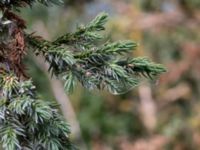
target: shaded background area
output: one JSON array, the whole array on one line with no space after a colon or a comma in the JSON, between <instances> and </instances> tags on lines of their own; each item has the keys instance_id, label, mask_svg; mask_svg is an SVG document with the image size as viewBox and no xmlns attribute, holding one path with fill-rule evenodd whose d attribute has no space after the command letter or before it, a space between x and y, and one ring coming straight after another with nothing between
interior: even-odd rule
<instances>
[{"instance_id":1,"label":"shaded background area","mask_svg":"<svg viewBox=\"0 0 200 150\"><path fill-rule=\"evenodd\" d=\"M90 91L84 90L81 86L77 88L75 92L69 96L65 95L60 82L56 80L49 82L45 72L45 64L40 60L35 60L31 54L28 57L33 61L28 61L28 70L41 94L44 98L53 100L56 99L61 106L61 110L72 127L72 139L79 145L80 149L99 150L200 150L200 27L200 0L88 0L65 0L65 5L61 7L55 6L47 8L40 5L36 5L31 9L24 9L22 13L28 24L28 29L30 32L37 31L37 34L42 36L50 40L55 38L65 32L71 32L75 30L77 25L81 23L86 23L99 13L103 11L109 13L110 18L105 35L112 40L130 39L138 42L140 45L137 50L133 52L132 56L145 56L149 57L156 62L164 64L168 68L168 72L162 75L160 79L155 83L145 82L140 86L123 95L114 96L104 91Z\"/></svg>"}]
</instances>

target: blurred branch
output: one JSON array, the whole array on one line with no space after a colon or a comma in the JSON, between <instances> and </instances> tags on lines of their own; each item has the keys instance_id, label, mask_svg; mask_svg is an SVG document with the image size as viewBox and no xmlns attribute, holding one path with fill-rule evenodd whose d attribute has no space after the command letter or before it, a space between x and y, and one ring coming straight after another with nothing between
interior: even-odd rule
<instances>
[{"instance_id":1,"label":"blurred branch","mask_svg":"<svg viewBox=\"0 0 200 150\"><path fill-rule=\"evenodd\" d=\"M182 83L184 84L180 84L173 88L171 88L165 91L165 93L158 99L161 99L158 105L159 109L162 110L163 108L176 101L182 99L184 100L184 98L191 97L191 88L190 90L189 85Z\"/></svg>"},{"instance_id":2,"label":"blurred branch","mask_svg":"<svg viewBox=\"0 0 200 150\"><path fill-rule=\"evenodd\" d=\"M156 114L157 110L155 102L154 102L152 97L151 88L149 86L145 85L141 85L139 88L140 105L140 111L142 115L142 119L144 124L149 131L152 131L156 126L157 119Z\"/></svg>"},{"instance_id":3,"label":"blurred branch","mask_svg":"<svg viewBox=\"0 0 200 150\"><path fill-rule=\"evenodd\" d=\"M157 13L147 14L142 14L135 20L134 18L134 23L137 28L144 30L157 30L163 28L174 28L178 26L179 25L183 25L190 28L196 28L199 26L200 20L198 17L198 16L195 18L187 18L181 11L177 10L176 11L170 12Z\"/></svg>"},{"instance_id":4,"label":"blurred branch","mask_svg":"<svg viewBox=\"0 0 200 150\"><path fill-rule=\"evenodd\" d=\"M166 145L169 140L165 137L161 135L155 135L148 138L149 139L143 138L137 139L137 140L133 142L129 142L126 140L122 141L120 146L121 148L119 149L124 150L160 150Z\"/></svg>"}]
</instances>

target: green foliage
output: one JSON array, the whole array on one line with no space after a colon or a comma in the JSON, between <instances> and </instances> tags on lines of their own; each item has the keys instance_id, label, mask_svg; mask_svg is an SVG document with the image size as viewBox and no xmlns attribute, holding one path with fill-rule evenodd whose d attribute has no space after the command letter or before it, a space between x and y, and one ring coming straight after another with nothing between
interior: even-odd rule
<instances>
[{"instance_id":1,"label":"green foliage","mask_svg":"<svg viewBox=\"0 0 200 150\"><path fill-rule=\"evenodd\" d=\"M87 25L78 27L76 32L66 34L58 38L52 42L40 39L31 35L27 35L29 42L36 55L43 54L45 58L50 64L49 70L52 74L62 78L65 82L65 87L68 92L73 91L77 81L79 81L84 87L92 90L95 89L105 89L109 91L114 94L120 94L128 91L133 87L137 86L142 76L147 77L152 79L158 75L166 71L162 65L156 64L152 62L145 58L129 58L126 54L130 55L130 52L137 48L137 43L130 41L108 42L101 44L97 44L101 42L103 37L97 32L105 30L104 26L108 19L108 15L105 13L101 13L93 20Z\"/></svg>"},{"instance_id":2,"label":"green foliage","mask_svg":"<svg viewBox=\"0 0 200 150\"><path fill-rule=\"evenodd\" d=\"M0 88L3 92L0 98L0 132L2 145L5 150L28 149L40 149L59 150L74 149L70 143L68 138L70 133L68 124L65 122L63 117L59 114L55 104L51 103L47 103L46 101L40 100L35 91L35 88L30 80L25 81L21 81L13 74L0 74Z\"/></svg>"},{"instance_id":3,"label":"green foliage","mask_svg":"<svg viewBox=\"0 0 200 150\"><path fill-rule=\"evenodd\" d=\"M54 4L58 4L62 3L62 0L0 0L0 5L1 7L10 8L14 8L26 6L26 4L31 6L33 3L38 2L39 2L45 5Z\"/></svg>"},{"instance_id":4,"label":"green foliage","mask_svg":"<svg viewBox=\"0 0 200 150\"><path fill-rule=\"evenodd\" d=\"M145 58L133 58L128 56L132 50L136 49L137 44L131 41L105 42L104 37L98 32L105 30L105 24L108 19L108 15L103 12L88 24L79 26L74 33L67 33L51 42L43 39L32 34L28 34L24 31L25 23L20 17L11 12L14 9L18 11L20 7L31 6L35 2L39 2L45 5L53 4L57 4L61 2L60 0L0 0L0 7L2 11L0 15L0 29L1 33L0 50L0 122L0 134L2 146L6 150L30 149L50 150L68 150L75 149L69 140L69 136L70 132L69 127L62 116L58 113L58 109L55 104L41 100L35 90L35 87L32 83L25 75L22 63L22 53L28 49L33 51L36 55L43 55L49 64L49 72L54 76L59 77L64 80L66 90L69 92L73 91L79 81L85 88L92 90L95 89L103 90L105 89L114 94L120 94L125 92L138 85L143 76L151 79L166 71L162 65L156 64ZM14 58L19 53L20 58ZM5 53L8 53L8 57L5 57ZM7 42L6 38L10 39Z\"/></svg>"}]
</instances>

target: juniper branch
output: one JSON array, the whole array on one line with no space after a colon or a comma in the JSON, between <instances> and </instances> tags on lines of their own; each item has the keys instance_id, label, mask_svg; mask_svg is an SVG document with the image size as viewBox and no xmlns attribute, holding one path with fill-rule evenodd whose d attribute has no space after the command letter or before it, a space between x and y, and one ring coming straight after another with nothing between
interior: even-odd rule
<instances>
[{"instance_id":1,"label":"juniper branch","mask_svg":"<svg viewBox=\"0 0 200 150\"><path fill-rule=\"evenodd\" d=\"M132 58L126 55L128 54L137 47L137 43L130 41L108 42L101 45L97 44L101 36L97 33L100 31L105 30L104 26L108 19L108 15L104 13L100 13L95 19L91 21L88 25L79 27L76 32L66 34L58 38L52 42L37 38L31 35L27 36L31 45L33 49L36 54L43 54L45 58L50 64L49 71L53 74L64 79L66 89L68 92L73 90L75 86L77 81L78 81L85 87L89 89L106 89L115 94L122 93L138 85L141 79L141 75L151 79L166 71L162 65L156 64L152 62L147 59L141 58ZM94 36L89 36L87 35L96 35Z\"/></svg>"},{"instance_id":2,"label":"juniper branch","mask_svg":"<svg viewBox=\"0 0 200 150\"><path fill-rule=\"evenodd\" d=\"M39 2L45 5L61 2L61 0L0 0L0 8L2 11L0 14L0 66L0 133L2 145L5 150L32 149L65 150L70 150L74 148L69 140L69 128L67 124L59 113L55 104L41 100L36 91L34 86L31 81L26 78L23 72L22 63L22 59L25 52L25 47L32 50L37 55L43 55L46 61L50 64L49 71L52 75L59 77L64 80L67 92L73 91L78 81L86 88L91 90L94 89L107 90L114 94L120 94L125 92L138 85L143 76L152 79L166 71L162 65L154 63L145 58L131 58L129 53L137 47L137 43L131 41L107 42L105 44L103 37L99 32L105 30L105 24L108 19L108 15L103 12L88 24L79 26L74 33L67 33L53 41L47 41L40 37L37 37L32 34L26 34L24 30L26 26L25 21L11 11L25 6L32 6L34 2ZM21 72L23 78L17 73ZM16 60L15 53L18 56ZM10 29L12 27L16 30Z\"/></svg>"},{"instance_id":3,"label":"juniper branch","mask_svg":"<svg viewBox=\"0 0 200 150\"><path fill-rule=\"evenodd\" d=\"M40 147L40 149L59 150L63 150L68 149L70 150L74 148L69 141L69 135L70 133L68 124L64 120L58 112L56 105L52 103L49 103L39 98L36 93L35 88L30 80L25 81L21 81L13 74L8 74L2 75L1 73L0 78L0 88L4 91L1 95L0 102L0 131L1 139L3 146L4 150L9 150L26 149L24 148L32 149L36 149Z\"/></svg>"}]
</instances>

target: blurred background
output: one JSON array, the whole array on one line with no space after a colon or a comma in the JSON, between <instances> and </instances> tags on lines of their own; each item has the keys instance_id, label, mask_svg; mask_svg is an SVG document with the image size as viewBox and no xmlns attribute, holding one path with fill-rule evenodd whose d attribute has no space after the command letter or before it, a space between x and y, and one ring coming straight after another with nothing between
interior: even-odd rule
<instances>
[{"instance_id":1,"label":"blurred background","mask_svg":"<svg viewBox=\"0 0 200 150\"><path fill-rule=\"evenodd\" d=\"M23 17L27 20L29 33L36 31L36 34L51 40L67 32L74 32L78 24L87 23L99 13L103 11L109 13L110 17L107 25L107 29L104 33L106 37L112 40L130 39L138 42L140 46L132 53L133 57L142 56L146 56L150 58L155 62L164 64L167 68L168 72L162 75L156 83L144 82L138 87L123 95L112 95L105 91L90 91L84 90L80 85L71 95L66 95L61 82L55 79L52 80L47 76L45 63L40 59L36 59L30 53L27 63L28 72L33 79L41 96L48 100L56 100L61 106L61 111L71 126L72 132L71 137L74 143L82 150L200 150L200 0L65 0L64 6L57 6L45 7L39 4L30 9L26 8L21 13Z\"/></svg>"}]
</instances>

